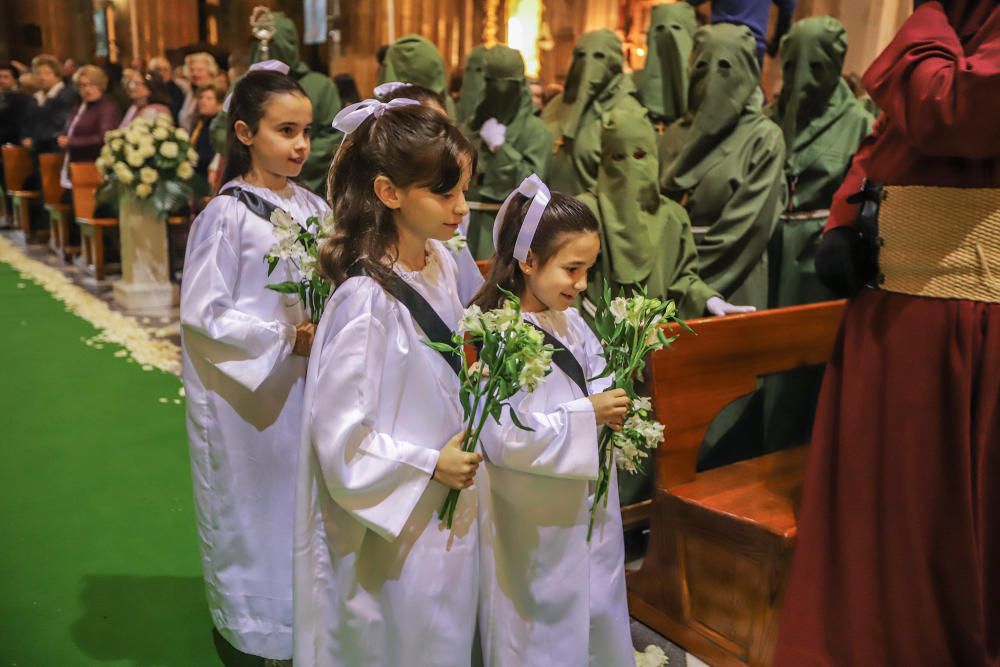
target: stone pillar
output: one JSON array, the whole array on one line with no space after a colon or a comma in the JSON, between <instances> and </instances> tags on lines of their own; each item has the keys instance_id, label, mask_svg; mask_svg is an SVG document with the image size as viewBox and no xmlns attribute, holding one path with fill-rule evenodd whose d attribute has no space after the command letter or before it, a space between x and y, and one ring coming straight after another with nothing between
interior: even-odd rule
<instances>
[{"instance_id":1,"label":"stone pillar","mask_svg":"<svg viewBox=\"0 0 1000 667\"><path fill-rule=\"evenodd\" d=\"M169 264L165 216L158 214L153 206L128 194L120 199L119 221L122 267L122 279L113 285L113 295L116 302L128 311L151 312L165 312L177 303L177 291L169 279Z\"/></svg>"}]
</instances>

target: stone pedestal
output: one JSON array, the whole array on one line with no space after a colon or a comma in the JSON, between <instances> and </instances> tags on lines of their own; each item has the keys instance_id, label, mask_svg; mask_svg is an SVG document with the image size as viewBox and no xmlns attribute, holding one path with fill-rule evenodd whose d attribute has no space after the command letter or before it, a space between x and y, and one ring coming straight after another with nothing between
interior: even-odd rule
<instances>
[{"instance_id":1,"label":"stone pedestal","mask_svg":"<svg viewBox=\"0 0 1000 667\"><path fill-rule=\"evenodd\" d=\"M155 312L168 310L177 303L177 291L169 279L169 263L165 216L159 215L153 206L128 194L120 199L119 220L122 266L122 279L113 285L114 300L128 311Z\"/></svg>"}]
</instances>

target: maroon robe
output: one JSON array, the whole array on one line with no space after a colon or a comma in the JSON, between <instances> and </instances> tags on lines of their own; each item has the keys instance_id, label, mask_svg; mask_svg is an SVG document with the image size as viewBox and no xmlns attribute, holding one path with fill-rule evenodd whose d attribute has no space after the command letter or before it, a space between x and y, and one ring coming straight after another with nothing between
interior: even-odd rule
<instances>
[{"instance_id":1,"label":"maroon robe","mask_svg":"<svg viewBox=\"0 0 1000 667\"><path fill-rule=\"evenodd\" d=\"M968 300L927 298L867 289L849 301L831 362L827 367L810 450L794 561L786 596L774 664L780 667L1000 666L1000 305ZM865 85L884 114L862 147L834 203L828 228L854 224L855 210L843 200L858 189L863 177L893 185L926 185L956 187L1000 187L1000 9L996 0L925 4L918 8L865 75Z\"/></svg>"}]
</instances>

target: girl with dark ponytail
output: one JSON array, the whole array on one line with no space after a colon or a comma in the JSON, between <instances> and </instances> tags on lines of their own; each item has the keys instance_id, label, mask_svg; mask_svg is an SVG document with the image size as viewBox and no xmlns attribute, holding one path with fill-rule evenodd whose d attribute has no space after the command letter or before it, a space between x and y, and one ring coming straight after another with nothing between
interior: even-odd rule
<instances>
[{"instance_id":1,"label":"girl with dark ponytail","mask_svg":"<svg viewBox=\"0 0 1000 667\"><path fill-rule=\"evenodd\" d=\"M267 284L298 279L311 268L300 258L285 256L269 274L264 258L277 242L271 211L280 210L303 225L309 216L326 216L330 210L323 200L293 182L310 151L311 104L298 84L281 71L281 62L260 63L237 83L228 102L229 140L224 185L193 225L188 241L181 295L183 374L187 398L187 418L203 566L213 621L222 637L242 652L274 660L288 660L292 654L292 525L295 476L307 355L314 330L298 298L267 289Z\"/></svg>"},{"instance_id":2,"label":"girl with dark ponytail","mask_svg":"<svg viewBox=\"0 0 1000 667\"><path fill-rule=\"evenodd\" d=\"M294 660L297 667L352 667L363 664L420 667L467 667L472 661L479 583L475 491L462 494L452 531L445 528L436 514L449 490L473 486L481 455L461 451L463 418L454 356L437 352L427 343L448 340L462 317L457 264L445 246L468 211L464 196L475 167L475 150L446 117L410 98L387 101L367 100L341 110L333 124L346 135L330 170L328 187L337 229L321 250L321 270L338 285L319 324L308 371L294 542L296 642Z\"/></svg>"}]
</instances>

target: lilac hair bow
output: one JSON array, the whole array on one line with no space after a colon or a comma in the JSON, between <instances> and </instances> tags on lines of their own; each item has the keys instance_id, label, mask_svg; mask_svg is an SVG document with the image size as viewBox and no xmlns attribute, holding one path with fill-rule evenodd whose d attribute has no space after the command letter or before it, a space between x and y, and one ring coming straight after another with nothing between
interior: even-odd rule
<instances>
[{"instance_id":1,"label":"lilac hair bow","mask_svg":"<svg viewBox=\"0 0 1000 667\"><path fill-rule=\"evenodd\" d=\"M532 200L523 222L518 233L513 254L515 259L526 262L530 248L542 215L551 198L551 192L537 174L532 174L524 179L515 191L511 192L503 203L496 217L493 232L494 247L498 249L500 229L511 201L516 194L522 194Z\"/></svg>"},{"instance_id":2,"label":"lilac hair bow","mask_svg":"<svg viewBox=\"0 0 1000 667\"><path fill-rule=\"evenodd\" d=\"M253 64L249 67L248 72L259 71L275 71L285 75L289 72L289 66L280 60L270 59ZM228 113L231 105L232 95L230 91L225 98L222 106L222 110Z\"/></svg>"},{"instance_id":3,"label":"lilac hair bow","mask_svg":"<svg viewBox=\"0 0 1000 667\"><path fill-rule=\"evenodd\" d=\"M373 115L377 118L381 117L387 109L420 104L417 100L406 98L398 98L386 103L373 99L368 99L345 107L336 115L332 124L334 128L349 135L355 130L368 118Z\"/></svg>"},{"instance_id":4,"label":"lilac hair bow","mask_svg":"<svg viewBox=\"0 0 1000 667\"><path fill-rule=\"evenodd\" d=\"M400 82L388 82L377 86L374 90L374 97L380 100L383 100L397 90L408 86L411 84Z\"/></svg>"}]
</instances>

